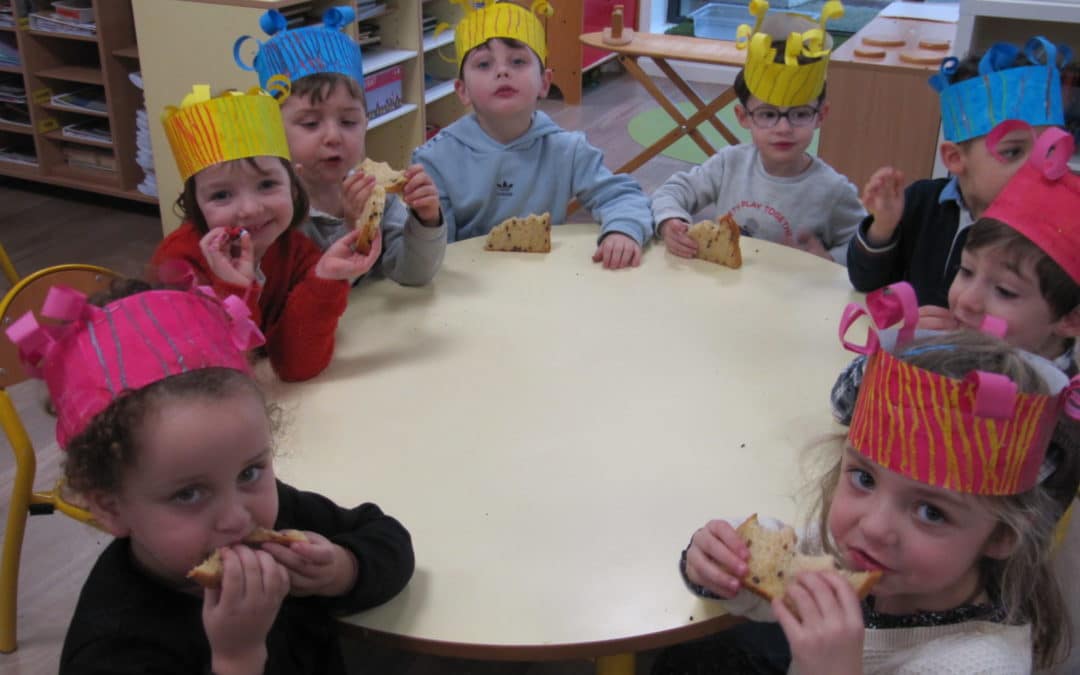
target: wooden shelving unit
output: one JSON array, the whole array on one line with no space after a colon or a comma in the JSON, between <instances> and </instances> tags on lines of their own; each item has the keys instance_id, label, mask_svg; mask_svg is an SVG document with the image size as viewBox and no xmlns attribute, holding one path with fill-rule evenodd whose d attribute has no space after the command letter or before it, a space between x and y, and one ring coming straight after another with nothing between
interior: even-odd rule
<instances>
[{"instance_id":1,"label":"wooden shelving unit","mask_svg":"<svg viewBox=\"0 0 1080 675\"><path fill-rule=\"evenodd\" d=\"M17 49L21 62L19 66L0 65L0 82L22 88L26 95L25 107L30 122L27 126L0 119L0 149L19 152L35 164L12 161L9 155L0 152L0 174L155 204L158 200L135 189L145 175L136 162L135 113L141 106L141 93L127 77L140 67L130 0L91 0L96 29L93 34L84 35L31 28L31 14L53 10L48 0L15 0L16 27L0 27L0 40ZM81 90L89 85L97 86L104 95L105 111L75 108L53 104L52 96ZM64 134L63 126L90 121L109 126L111 142L76 138ZM86 168L85 156L98 158L98 168ZM82 157L84 166L72 165Z\"/></svg>"},{"instance_id":2,"label":"wooden shelving unit","mask_svg":"<svg viewBox=\"0 0 1080 675\"><path fill-rule=\"evenodd\" d=\"M305 5L311 22L319 22L326 7L354 4L353 0L173 0L132 0L147 106L153 121L167 105L174 105L197 83L209 83L215 92L228 88L247 89L258 84L256 73L241 70L233 61L233 45L237 38L247 34L263 41L267 37L259 30L259 17L268 9L289 10ZM465 113L453 90L455 64L446 62L453 57L453 31L445 31L438 36L424 35L422 17L427 13L453 26L460 18L461 9L448 0L379 0L386 8L379 14L362 20L379 24L380 46L364 50L365 76L396 66L402 69L402 107L369 120L366 148L369 157L403 167L410 161L412 151L425 141L428 126L444 127ZM155 169L162 206L162 218L166 234L180 224L170 205L183 188L160 123L153 123L151 131L155 155ZM249 41L244 59L249 63L255 46ZM198 46L193 41L192 35L198 35Z\"/></svg>"}]
</instances>

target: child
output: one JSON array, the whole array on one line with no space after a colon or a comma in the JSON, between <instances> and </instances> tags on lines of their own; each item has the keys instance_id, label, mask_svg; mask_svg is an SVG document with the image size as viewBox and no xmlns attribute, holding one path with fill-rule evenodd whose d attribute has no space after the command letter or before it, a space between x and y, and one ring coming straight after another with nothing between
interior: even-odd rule
<instances>
[{"instance_id":1,"label":"child","mask_svg":"<svg viewBox=\"0 0 1080 675\"><path fill-rule=\"evenodd\" d=\"M1036 127L1063 125L1058 53L1066 63L1071 51L1036 36L1022 52L1008 43L995 44L981 57L972 54L962 62L950 57L929 82L940 94L944 140L939 154L950 178L917 181L901 191L904 177L892 167L878 170L864 187L863 200L871 214L861 225L847 252L849 276L854 288L865 293L902 279L914 285L920 305L948 306L947 292L960 265L960 254L970 225L980 216L1011 176L1022 166L1031 148L1031 136L1018 128L1002 138L995 154L986 148L986 135L1000 122L1015 118Z\"/></svg>"},{"instance_id":2,"label":"child","mask_svg":"<svg viewBox=\"0 0 1080 675\"><path fill-rule=\"evenodd\" d=\"M408 531L372 503L345 510L317 494L299 491L274 479L273 416L249 371L245 351L262 343L262 335L246 315L245 303L234 296L222 303L206 289L145 291L94 308L76 291L59 287L51 290L41 314L65 323L39 326L29 313L7 330L25 362L44 378L57 414L57 441L68 452L64 470L67 484L86 498L97 523L117 538L101 554L83 588L64 643L59 672L66 674L110 672L200 673L345 673L332 617L387 602L405 586L414 568L413 551ZM299 529L308 541L252 549L240 543L258 527ZM219 588L202 590L185 575L213 551L220 551L224 571Z\"/></svg>"},{"instance_id":3,"label":"child","mask_svg":"<svg viewBox=\"0 0 1080 675\"><path fill-rule=\"evenodd\" d=\"M695 533L680 565L690 587L705 596L736 600L728 610L766 620L770 608L782 627L792 651L794 669L802 675L817 673L941 672L1020 673L1055 661L1066 642L1060 591L1048 557L1051 534L1061 509L1039 482L1050 431L1080 383L1071 383L1046 360L1016 351L999 340L974 332L952 333L911 341L915 305L883 290L867 298L876 325L888 325L898 312L906 316L893 357L873 336L861 350L871 357L846 445L822 480L817 517L817 547L839 556L849 568L883 572L862 608L850 585L832 573L800 574L788 592L801 620L779 599L767 607L739 588L752 556L728 522L713 520ZM841 327L842 333L860 313L848 311Z\"/></svg>"},{"instance_id":4,"label":"child","mask_svg":"<svg viewBox=\"0 0 1080 675\"><path fill-rule=\"evenodd\" d=\"M746 65L737 75L733 87L740 103L734 107L739 124L750 131L753 143L724 147L702 165L673 175L653 195L652 216L668 250L681 257L695 257L698 244L686 234L694 213L715 204L717 216L732 215L744 234L792 246L844 264L846 248L865 212L852 183L806 150L827 115L825 74L832 42L823 27L826 20L842 15L843 9L839 2L830 2L823 8L819 26L807 17L791 14L766 15L767 2L750 4L758 19L751 38L737 46L748 49ZM749 25L739 29L749 34Z\"/></svg>"},{"instance_id":5,"label":"child","mask_svg":"<svg viewBox=\"0 0 1080 675\"><path fill-rule=\"evenodd\" d=\"M483 235L508 218L550 212L552 223L565 223L567 204L575 197L601 221L600 241L592 260L611 270L640 264L642 247L653 232L647 198L630 175L614 175L604 166L602 154L579 133L565 132L536 107L539 99L547 95L551 80L544 29L536 15L512 3L484 0L480 9L463 2L465 15L455 30L455 41L459 74L454 86L461 103L472 106L475 112L451 124L414 153L414 160L426 168L438 187L450 242ZM552 13L550 5L543 0L532 3L537 12Z\"/></svg>"},{"instance_id":6,"label":"child","mask_svg":"<svg viewBox=\"0 0 1080 675\"><path fill-rule=\"evenodd\" d=\"M261 43L252 68L236 58L241 68L257 70L261 87L270 89L282 76L290 81L289 92L280 105L290 152L311 202L311 212L298 228L324 251L352 230L375 186L375 177L353 169L364 159L367 119L361 51L342 30L355 19L351 7L327 9L323 25L286 31L286 18L276 10L268 10L259 21L272 39ZM400 196L388 193L381 222L383 252L377 270L402 285L423 285L429 283L442 263L446 242L446 229L441 220L438 193L432 181L420 166L414 165L405 170L407 181ZM238 39L234 52L238 55L246 36Z\"/></svg>"},{"instance_id":7,"label":"child","mask_svg":"<svg viewBox=\"0 0 1080 675\"><path fill-rule=\"evenodd\" d=\"M920 307L920 327L943 330L965 327L978 328L988 315L1004 320L1006 327L1005 338L1014 345L1050 359L1070 377L1078 373L1073 350L1080 327L1080 235L1072 227L1062 227L1080 208L1080 179L1068 172L1056 173L1054 158L1072 157L1074 142L1066 132L1052 127L1040 136L1026 165L1015 174L970 231L961 254L959 270L948 291L948 309L931 306ZM991 151L998 147L987 141Z\"/></svg>"},{"instance_id":8,"label":"child","mask_svg":"<svg viewBox=\"0 0 1080 675\"><path fill-rule=\"evenodd\" d=\"M367 255L354 252L355 230L338 240L324 253L294 227L308 215L307 197L292 168L277 103L271 96L256 89L245 94L230 92L211 98L208 86L198 84L178 108L168 108L162 119L185 189L176 202L186 221L160 244L151 261L155 266L174 267L176 260L193 268L201 281L209 284L221 295L235 294L245 299L255 320L267 337L266 348L275 371L284 380L311 379L327 366L332 356L338 319L345 310L349 286L346 280L366 273L378 259L382 239L378 236Z\"/></svg>"}]
</instances>

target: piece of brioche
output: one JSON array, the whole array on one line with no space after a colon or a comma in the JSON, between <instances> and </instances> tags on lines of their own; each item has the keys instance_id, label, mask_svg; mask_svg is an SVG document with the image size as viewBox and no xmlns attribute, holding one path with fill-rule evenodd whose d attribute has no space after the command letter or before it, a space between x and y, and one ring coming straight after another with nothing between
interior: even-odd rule
<instances>
[{"instance_id":1,"label":"piece of brioche","mask_svg":"<svg viewBox=\"0 0 1080 675\"><path fill-rule=\"evenodd\" d=\"M399 193L403 191L407 182L404 171L395 170L388 163L375 161L369 158L365 158L358 167L361 170L367 175L374 176L376 180L376 184L382 186L387 193Z\"/></svg>"},{"instance_id":2,"label":"piece of brioche","mask_svg":"<svg viewBox=\"0 0 1080 675\"><path fill-rule=\"evenodd\" d=\"M802 571L816 571L833 570L848 581L860 599L864 598L881 576L881 571L856 572L844 569L836 559L829 555L809 556L797 552L797 537L791 526L778 530L762 528L755 513L736 529L750 551L749 571L742 581L748 590L770 601L776 597L784 597L787 585ZM795 606L785 600L794 612Z\"/></svg>"},{"instance_id":3,"label":"piece of brioche","mask_svg":"<svg viewBox=\"0 0 1080 675\"><path fill-rule=\"evenodd\" d=\"M495 226L489 233L485 249L491 251L502 251L544 253L551 252L551 225L549 212L541 215L532 214L524 218L512 217Z\"/></svg>"},{"instance_id":4,"label":"piece of brioche","mask_svg":"<svg viewBox=\"0 0 1080 675\"><path fill-rule=\"evenodd\" d=\"M219 548L213 552L201 563L187 572L186 576L205 588L220 588L223 572L223 565ZM259 527L243 539L243 543L254 546L264 543L271 542L288 546L292 542L309 541L301 531L291 530L275 531L267 528Z\"/></svg>"},{"instance_id":5,"label":"piece of brioche","mask_svg":"<svg viewBox=\"0 0 1080 675\"><path fill-rule=\"evenodd\" d=\"M691 226L688 231L688 235L698 243L697 257L704 260L737 269L742 265L740 242L740 231L738 225L730 215L726 215L720 221L702 221Z\"/></svg>"},{"instance_id":6,"label":"piece of brioche","mask_svg":"<svg viewBox=\"0 0 1080 675\"><path fill-rule=\"evenodd\" d=\"M362 254L366 254L370 251L372 243L380 226L386 202L386 191L382 186L377 184L374 188L371 196L365 205L361 215L357 218L356 225L360 232L355 244L355 250Z\"/></svg>"}]
</instances>

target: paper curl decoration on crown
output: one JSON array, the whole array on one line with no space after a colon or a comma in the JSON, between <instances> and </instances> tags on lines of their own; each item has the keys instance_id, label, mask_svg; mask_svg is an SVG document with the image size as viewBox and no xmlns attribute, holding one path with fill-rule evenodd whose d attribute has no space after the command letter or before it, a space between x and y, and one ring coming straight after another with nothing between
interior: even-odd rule
<instances>
[{"instance_id":1,"label":"paper curl decoration on crown","mask_svg":"<svg viewBox=\"0 0 1080 675\"><path fill-rule=\"evenodd\" d=\"M1065 377L1043 358L1023 354L1029 362L1041 361L1047 366L1040 371L1053 393L1048 395L1018 393L1016 385L1005 375L976 371L959 380L925 370L904 361L883 349L872 327L865 345L854 345L844 338L853 321L865 314L879 330L901 322L896 344L899 352L913 336L918 313L914 290L903 282L869 294L865 308L852 304L845 309L840 324L840 339L847 349L869 355L847 440L856 451L877 464L918 482L967 494L1008 496L1034 488L1055 424L1063 410L1072 417L1080 418L1077 399L1080 392L1080 376L1065 384ZM1048 377L1060 378L1055 387Z\"/></svg>"},{"instance_id":2,"label":"paper curl decoration on crown","mask_svg":"<svg viewBox=\"0 0 1080 675\"><path fill-rule=\"evenodd\" d=\"M6 329L29 373L44 380L57 413L56 438L61 447L84 430L90 421L119 397L173 375L215 366L250 372L246 352L264 342L263 336L250 317L246 303L232 295L221 302L208 287L188 291L164 290L139 293L117 300L102 308L89 304L84 293L60 285L49 290L40 316L65 323L42 325L30 311Z\"/></svg>"},{"instance_id":3,"label":"paper curl decoration on crown","mask_svg":"<svg viewBox=\"0 0 1080 675\"><path fill-rule=\"evenodd\" d=\"M980 60L977 76L953 83L959 61L953 56L943 62L939 72L929 79L929 84L939 93L944 138L949 141L960 142L986 135L1001 122L1008 120L1020 120L1035 126L1047 125L1060 126L1065 122L1059 66L1071 61L1072 51L1065 45L1055 46L1043 37L1033 37L1025 46L1023 52L1032 65L1012 67L1021 51L1015 46L1007 43L998 43L989 48Z\"/></svg>"},{"instance_id":4,"label":"paper curl decoration on crown","mask_svg":"<svg viewBox=\"0 0 1080 675\"><path fill-rule=\"evenodd\" d=\"M1068 161L1073 155L1075 143L1071 135L1059 128L1051 128L1044 131L1037 139L1027 162L1017 171L984 212L983 217L996 219L1007 224L1030 240L1061 267L1076 283L1080 284L1080 222L1076 219L1080 210L1080 177L1070 171ZM1024 122L1010 121L995 127L987 137L987 145L991 152L996 154L997 144L1001 137L1019 127L1027 127Z\"/></svg>"},{"instance_id":5,"label":"paper curl decoration on crown","mask_svg":"<svg viewBox=\"0 0 1080 675\"><path fill-rule=\"evenodd\" d=\"M288 30L286 17L276 10L269 10L260 17L260 28L271 38L264 43L250 36L242 36L235 41L233 50L234 60L242 69L257 72L261 88L276 92L285 83L293 83L306 76L322 73L337 73L351 78L362 86L364 79L361 50L343 30L356 19L351 7L331 7L324 12L322 24ZM248 40L255 40L258 49L251 64L246 64L241 56L242 45Z\"/></svg>"},{"instance_id":6,"label":"paper curl decoration on crown","mask_svg":"<svg viewBox=\"0 0 1080 675\"><path fill-rule=\"evenodd\" d=\"M455 44L457 64L459 71L465 57L471 50L493 38L507 38L522 42L535 52L543 65L547 63L547 41L544 26L539 17L547 17L554 14L554 8L545 0L533 0L529 9L510 2L500 2L496 0L450 0L463 8L464 16L455 28ZM448 25L440 24L438 31L445 29Z\"/></svg>"},{"instance_id":7,"label":"paper curl decoration on crown","mask_svg":"<svg viewBox=\"0 0 1080 675\"><path fill-rule=\"evenodd\" d=\"M209 85L194 85L192 92L186 95L179 107L168 106L162 116L162 122L183 182L206 167L226 161L259 156L273 156L290 159L288 147L278 101L268 93L258 88L253 88L247 92L229 91L215 97L211 96Z\"/></svg>"},{"instance_id":8,"label":"paper curl decoration on crown","mask_svg":"<svg viewBox=\"0 0 1080 675\"><path fill-rule=\"evenodd\" d=\"M824 90L829 58L833 44L832 38L825 30L826 21L843 17L844 9L840 0L830 0L823 6L818 22L804 15L792 13L768 13L769 6L767 0L751 0L748 11L757 19L754 26L740 25L737 31L736 46L747 51L743 73L746 84L752 95L773 106L788 107L813 104ZM773 42L783 42L783 54L779 53Z\"/></svg>"}]
</instances>

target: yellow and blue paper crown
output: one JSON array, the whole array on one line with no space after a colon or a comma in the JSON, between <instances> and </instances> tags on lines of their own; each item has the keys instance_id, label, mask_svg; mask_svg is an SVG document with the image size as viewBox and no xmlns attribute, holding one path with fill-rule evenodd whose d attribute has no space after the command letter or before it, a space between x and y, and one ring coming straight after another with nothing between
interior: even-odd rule
<instances>
[{"instance_id":1,"label":"yellow and blue paper crown","mask_svg":"<svg viewBox=\"0 0 1080 675\"><path fill-rule=\"evenodd\" d=\"M290 159L288 147L278 101L268 93L258 88L253 88L247 92L229 91L215 97L211 96L209 85L194 85L191 93L185 96L179 107L168 106L162 116L163 125L183 182L206 167L226 161L258 156L274 156Z\"/></svg>"},{"instance_id":2,"label":"yellow and blue paper crown","mask_svg":"<svg viewBox=\"0 0 1080 675\"><path fill-rule=\"evenodd\" d=\"M337 73L347 76L362 84L364 76L360 49L342 30L356 18L351 7L332 7L323 14L323 24L288 30L286 17L276 10L269 10L260 17L260 28L271 38L264 43L251 36L241 36L234 44L234 60L243 69L257 71L260 86L271 91L277 90L279 81L293 82L310 75L324 73ZM256 40L259 47L251 65L244 63L240 53L241 48L248 39Z\"/></svg>"},{"instance_id":3,"label":"yellow and blue paper crown","mask_svg":"<svg viewBox=\"0 0 1080 675\"><path fill-rule=\"evenodd\" d=\"M459 71L465 57L471 50L493 38L507 38L522 42L536 53L542 64L547 64L547 45L545 29L539 17L552 15L555 9L545 0L533 0L529 10L510 2L500 2L496 0L450 0L464 9L464 16L455 28L455 43L457 63Z\"/></svg>"},{"instance_id":4,"label":"yellow and blue paper crown","mask_svg":"<svg viewBox=\"0 0 1080 675\"><path fill-rule=\"evenodd\" d=\"M755 26L739 25L735 46L748 51L743 73L747 86L752 95L771 105L785 107L806 105L816 101L824 89L829 58L833 44L832 38L825 30L826 21L843 17L844 9L840 0L830 0L823 6L818 22L803 14L787 13L768 14L769 6L767 0L750 0L749 11L756 19ZM775 42L784 42L783 55L778 54Z\"/></svg>"},{"instance_id":5,"label":"yellow and blue paper crown","mask_svg":"<svg viewBox=\"0 0 1080 675\"><path fill-rule=\"evenodd\" d=\"M940 71L929 79L930 85L939 93L944 137L947 141L960 142L985 135L1004 120L1021 120L1033 126L1060 126L1064 124L1064 110L1058 61L1063 65L1071 59L1072 51L1065 45L1055 46L1043 37L1033 37L1025 46L1024 53L1032 65L1012 67L1021 51L1016 46L1006 43L996 43L980 59L978 76L955 83L951 81L959 62L954 56L943 61Z\"/></svg>"}]
</instances>

